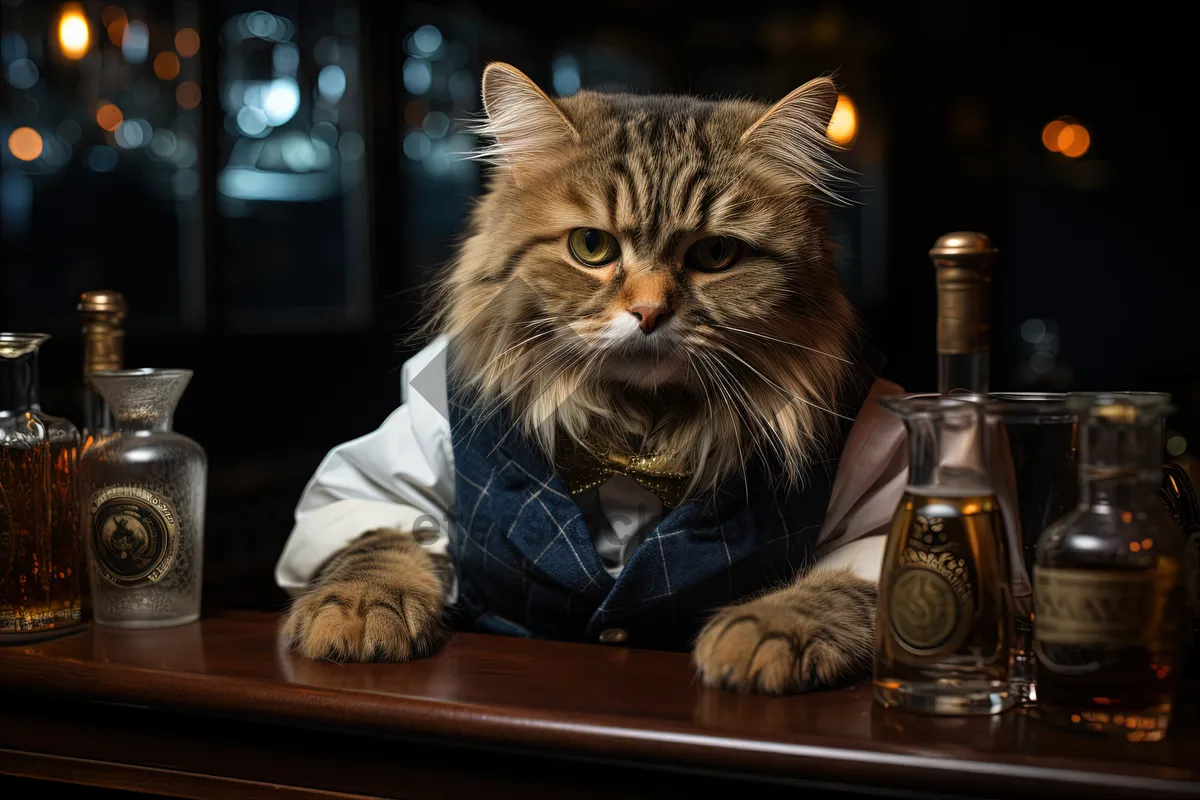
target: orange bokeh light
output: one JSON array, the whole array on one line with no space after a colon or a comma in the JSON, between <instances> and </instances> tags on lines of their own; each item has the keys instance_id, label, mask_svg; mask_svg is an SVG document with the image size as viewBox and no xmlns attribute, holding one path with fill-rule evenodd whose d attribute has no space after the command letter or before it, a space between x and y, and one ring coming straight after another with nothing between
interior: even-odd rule
<instances>
[{"instance_id":1,"label":"orange bokeh light","mask_svg":"<svg viewBox=\"0 0 1200 800\"><path fill-rule=\"evenodd\" d=\"M104 103L97 109L96 116L96 120L99 126L105 130L110 132L115 131L124 119L123 114L119 108L115 104L109 103Z\"/></svg>"},{"instance_id":2,"label":"orange bokeh light","mask_svg":"<svg viewBox=\"0 0 1200 800\"><path fill-rule=\"evenodd\" d=\"M1042 133L1042 141L1045 147L1052 152L1059 152L1058 140L1059 136L1067 127L1067 123L1061 120L1054 120L1045 126Z\"/></svg>"},{"instance_id":3,"label":"orange bokeh light","mask_svg":"<svg viewBox=\"0 0 1200 800\"><path fill-rule=\"evenodd\" d=\"M835 144L845 147L850 145L857 135L858 123L856 107L847 95L839 94L826 131L828 138Z\"/></svg>"},{"instance_id":4,"label":"orange bokeh light","mask_svg":"<svg viewBox=\"0 0 1200 800\"><path fill-rule=\"evenodd\" d=\"M81 8L76 2L64 5L58 25L58 37L63 55L72 60L81 59L87 52L90 41L90 28Z\"/></svg>"},{"instance_id":5,"label":"orange bokeh light","mask_svg":"<svg viewBox=\"0 0 1200 800\"><path fill-rule=\"evenodd\" d=\"M18 159L24 161L31 161L39 157L43 150L43 139L37 131L29 127L19 127L12 132L8 140L8 146L13 155Z\"/></svg>"},{"instance_id":6,"label":"orange bokeh light","mask_svg":"<svg viewBox=\"0 0 1200 800\"><path fill-rule=\"evenodd\" d=\"M200 47L200 38L197 32L191 28L183 28L176 33L175 40L175 48L179 55L185 58L193 57L198 51Z\"/></svg>"},{"instance_id":7,"label":"orange bokeh light","mask_svg":"<svg viewBox=\"0 0 1200 800\"><path fill-rule=\"evenodd\" d=\"M1090 134L1084 126L1079 124L1072 124L1065 127L1058 135L1057 143L1059 151L1065 156L1072 158L1077 158L1085 154L1090 146Z\"/></svg>"},{"instance_id":8,"label":"orange bokeh light","mask_svg":"<svg viewBox=\"0 0 1200 800\"><path fill-rule=\"evenodd\" d=\"M176 99L179 105L185 109L193 109L198 106L201 100L201 91L199 86L194 82L190 81L186 81L178 85L176 92Z\"/></svg>"},{"instance_id":9,"label":"orange bokeh light","mask_svg":"<svg viewBox=\"0 0 1200 800\"><path fill-rule=\"evenodd\" d=\"M115 45L122 46L124 36L128 27L128 20L123 15L107 25L107 32L111 42Z\"/></svg>"},{"instance_id":10,"label":"orange bokeh light","mask_svg":"<svg viewBox=\"0 0 1200 800\"><path fill-rule=\"evenodd\" d=\"M166 51L158 54L155 58L153 66L156 76L163 80L171 80L178 76L180 69L180 64L178 56L172 52Z\"/></svg>"}]
</instances>

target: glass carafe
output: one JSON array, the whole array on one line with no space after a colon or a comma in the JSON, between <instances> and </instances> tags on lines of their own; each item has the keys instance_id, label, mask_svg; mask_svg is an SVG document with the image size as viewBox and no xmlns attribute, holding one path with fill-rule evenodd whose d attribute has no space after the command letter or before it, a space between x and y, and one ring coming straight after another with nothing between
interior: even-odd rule
<instances>
[{"instance_id":1,"label":"glass carafe","mask_svg":"<svg viewBox=\"0 0 1200 800\"><path fill-rule=\"evenodd\" d=\"M203 449L195 441L171 430L173 412L192 375L191 371L160 368L94 372L90 380L112 409L117 431L94 442L80 460L88 516L85 532L88 543L93 614L98 624L133 628L167 627L195 621L200 613L203 547L203 528L207 462Z\"/></svg>"},{"instance_id":2,"label":"glass carafe","mask_svg":"<svg viewBox=\"0 0 1200 800\"><path fill-rule=\"evenodd\" d=\"M1042 530L1076 506L1078 497L1076 415L1066 407L1066 393L991 393L984 409L989 431L990 473L997 496L1010 550L1014 611L1012 686L1017 704L1026 705L1035 700L1033 638L1034 613L1032 579L1036 546Z\"/></svg>"},{"instance_id":3,"label":"glass carafe","mask_svg":"<svg viewBox=\"0 0 1200 800\"><path fill-rule=\"evenodd\" d=\"M50 337L35 333L0 333L0 642L48 638L70 631L81 622L80 573L83 563L79 527L77 460L80 436L72 422L43 412L38 401L38 348Z\"/></svg>"},{"instance_id":4,"label":"glass carafe","mask_svg":"<svg viewBox=\"0 0 1200 800\"><path fill-rule=\"evenodd\" d=\"M880 402L905 422L909 448L909 481L890 530L879 586L874 676L875 696L882 705L936 714L993 714L1012 706L1014 699L1010 686L1012 625L1011 562L999 505L990 475L988 438L981 397L906 396L883 398Z\"/></svg>"},{"instance_id":5,"label":"glass carafe","mask_svg":"<svg viewBox=\"0 0 1200 800\"><path fill-rule=\"evenodd\" d=\"M1180 527L1160 499L1162 436L1165 417L1171 410L1165 394L1073 394L1067 403L1080 419L1079 504L1044 532L1038 544L1034 580L1036 623L1034 632L1038 699L1036 714L1044 720L1081 731L1113 735L1133 741L1155 741L1164 737L1169 723L1184 639L1183 541Z\"/></svg>"}]
</instances>

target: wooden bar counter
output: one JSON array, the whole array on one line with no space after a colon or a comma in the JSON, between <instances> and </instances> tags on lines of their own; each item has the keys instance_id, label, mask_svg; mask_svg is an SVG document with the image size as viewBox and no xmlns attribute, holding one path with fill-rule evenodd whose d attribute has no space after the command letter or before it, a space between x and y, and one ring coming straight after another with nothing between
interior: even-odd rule
<instances>
[{"instance_id":1,"label":"wooden bar counter","mask_svg":"<svg viewBox=\"0 0 1200 800\"><path fill-rule=\"evenodd\" d=\"M340 664L303 662L280 646L275 615L237 611L175 629L142 632L95 628L50 642L0 648L0 774L25 785L46 781L181 797L394 797L398 798L676 796L741 790L760 795L926 796L1035 797L1058 795L1158 797L1200 795L1200 733L1194 704L1180 706L1171 735L1163 743L1137 744L1092 739L1056 731L1017 711L990 718L935 718L883 710L872 702L869 684L785 699L745 696L699 687L686 655L463 634L454 635L434 658L406 664Z\"/></svg>"}]
</instances>

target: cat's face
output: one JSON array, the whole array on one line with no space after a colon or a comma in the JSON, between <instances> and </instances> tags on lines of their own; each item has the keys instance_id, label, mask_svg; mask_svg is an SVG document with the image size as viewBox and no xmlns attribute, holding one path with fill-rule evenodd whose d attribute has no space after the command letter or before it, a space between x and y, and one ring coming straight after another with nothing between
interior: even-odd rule
<instances>
[{"instance_id":1,"label":"cat's face","mask_svg":"<svg viewBox=\"0 0 1200 800\"><path fill-rule=\"evenodd\" d=\"M505 396L519 413L535 413L573 431L613 415L612 397L637 406L641 395L671 392L677 403L691 395L697 411L751 407L764 423L815 432L822 426L778 419L791 406L808 420L814 404L830 406L855 320L830 262L821 196L827 193L830 163L824 152L824 130L837 95L829 81L812 82L771 109L749 102L710 102L689 98L581 93L552 102L515 69L493 65L485 75L486 132L496 143L486 154L499 168L472 221L472 230L448 282L447 328L473 351L458 357L466 378L490 395Z\"/></svg>"}]
</instances>

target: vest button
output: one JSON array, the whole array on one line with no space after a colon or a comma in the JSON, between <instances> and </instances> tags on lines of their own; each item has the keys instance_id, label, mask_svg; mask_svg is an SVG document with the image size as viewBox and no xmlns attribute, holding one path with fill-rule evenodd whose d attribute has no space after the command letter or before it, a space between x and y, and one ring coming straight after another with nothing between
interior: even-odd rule
<instances>
[{"instance_id":1,"label":"vest button","mask_svg":"<svg viewBox=\"0 0 1200 800\"><path fill-rule=\"evenodd\" d=\"M599 641L602 643L622 643L626 641L628 637L627 631L617 628L603 630L599 635Z\"/></svg>"}]
</instances>

